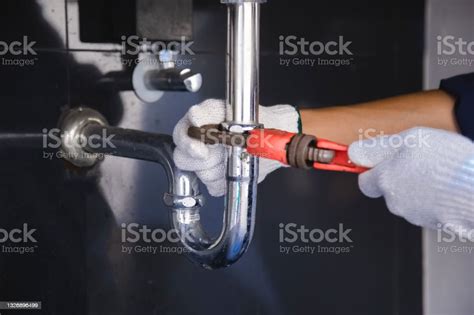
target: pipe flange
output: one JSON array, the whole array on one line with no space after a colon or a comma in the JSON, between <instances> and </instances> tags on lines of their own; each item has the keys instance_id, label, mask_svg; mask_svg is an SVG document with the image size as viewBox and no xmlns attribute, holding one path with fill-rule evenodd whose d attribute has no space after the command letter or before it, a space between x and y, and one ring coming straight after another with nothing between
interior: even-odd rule
<instances>
[{"instance_id":1,"label":"pipe flange","mask_svg":"<svg viewBox=\"0 0 474 315\"><path fill-rule=\"evenodd\" d=\"M194 196L182 196L174 195L169 193L165 193L163 197L163 200L166 206L171 207L175 209L182 209L198 207L202 207L204 204L204 196L200 195Z\"/></svg>"},{"instance_id":2,"label":"pipe flange","mask_svg":"<svg viewBox=\"0 0 474 315\"><path fill-rule=\"evenodd\" d=\"M76 166L81 167L91 167L101 159L101 155L96 153L90 153L84 150L87 140L82 132L85 126L92 124L98 124L104 126L108 125L107 120L98 112L92 109L84 107L79 107L66 111L60 120L59 127L61 130L61 147L62 157Z\"/></svg>"},{"instance_id":3,"label":"pipe flange","mask_svg":"<svg viewBox=\"0 0 474 315\"><path fill-rule=\"evenodd\" d=\"M146 103L153 103L159 100L163 96L164 92L159 90L151 89L147 86L146 81L146 74L150 71L157 71L162 69L161 61L155 56L151 55L141 60L133 70L132 79L132 83L134 91L137 97L142 101Z\"/></svg>"}]
</instances>

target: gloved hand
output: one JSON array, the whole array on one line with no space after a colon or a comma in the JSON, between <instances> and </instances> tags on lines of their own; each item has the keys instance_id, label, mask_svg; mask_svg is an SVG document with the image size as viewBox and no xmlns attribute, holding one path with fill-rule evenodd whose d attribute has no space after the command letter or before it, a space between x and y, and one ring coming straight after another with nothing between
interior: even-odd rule
<instances>
[{"instance_id":1,"label":"gloved hand","mask_svg":"<svg viewBox=\"0 0 474 315\"><path fill-rule=\"evenodd\" d=\"M219 124L225 120L226 110L225 101L217 99L209 99L199 104L192 106L187 113L176 125L173 133L173 137L176 147L174 154L174 160L177 166L181 169L195 172L202 182L206 185L209 192L212 196L221 196L225 194L226 151L223 145L207 145L195 139L190 138L187 133L189 126L202 126L208 124ZM264 124L265 128L272 128L279 129L291 132L298 132L298 125L299 115L296 109L289 105L276 105L269 107L259 106L259 123ZM271 172L282 166L281 162L260 158L260 163L258 181L260 183Z\"/></svg>"},{"instance_id":2,"label":"gloved hand","mask_svg":"<svg viewBox=\"0 0 474 315\"><path fill-rule=\"evenodd\" d=\"M439 228L444 227L465 237L474 237L473 233L468 232L474 228L474 145L472 141L460 135L446 131L428 128L414 128L395 135L378 137L353 143L349 148L349 157L355 163L362 166L374 168L359 175L359 185L362 192L367 196L373 198L384 196L387 206L391 212L404 218L415 225L431 228Z\"/></svg>"}]
</instances>

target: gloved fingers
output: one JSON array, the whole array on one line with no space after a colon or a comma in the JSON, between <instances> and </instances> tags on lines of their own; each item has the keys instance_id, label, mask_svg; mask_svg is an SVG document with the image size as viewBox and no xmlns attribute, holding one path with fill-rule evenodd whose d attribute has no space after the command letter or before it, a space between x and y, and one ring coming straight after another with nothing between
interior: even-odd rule
<instances>
[{"instance_id":1,"label":"gloved fingers","mask_svg":"<svg viewBox=\"0 0 474 315\"><path fill-rule=\"evenodd\" d=\"M380 173L381 173L380 169L376 167L376 168L367 171L359 175L358 180L360 189L365 196L372 198L377 198L382 196L383 192L380 187Z\"/></svg>"},{"instance_id":2,"label":"gloved fingers","mask_svg":"<svg viewBox=\"0 0 474 315\"><path fill-rule=\"evenodd\" d=\"M182 151L186 152L191 156L198 159L204 159L208 157L210 153L208 148L205 144L198 140L190 138L188 135L188 129L191 124L189 120L186 115L177 123L173 131L173 140L178 148Z\"/></svg>"},{"instance_id":3,"label":"gloved fingers","mask_svg":"<svg viewBox=\"0 0 474 315\"><path fill-rule=\"evenodd\" d=\"M393 214L403 218L412 224L432 229L436 229L438 223L441 222L438 218L429 212L421 211L420 212L418 207L408 208L402 203L399 196L388 194L384 194L385 201L388 209Z\"/></svg>"},{"instance_id":4,"label":"gloved fingers","mask_svg":"<svg viewBox=\"0 0 474 315\"><path fill-rule=\"evenodd\" d=\"M189 110L187 115L191 124L191 125L199 127L209 124L218 124L224 121L226 112L225 103L223 100L217 99L208 99L200 104L192 106Z\"/></svg>"},{"instance_id":5,"label":"gloved fingers","mask_svg":"<svg viewBox=\"0 0 474 315\"><path fill-rule=\"evenodd\" d=\"M264 158L260 158L259 165L258 183L260 183L265 179L268 174L285 165L277 161Z\"/></svg>"},{"instance_id":6,"label":"gloved fingers","mask_svg":"<svg viewBox=\"0 0 474 315\"><path fill-rule=\"evenodd\" d=\"M180 120L176 126L173 133L173 138L177 147L174 153L174 159L177 166L183 170L194 171L203 183L206 184L210 194L214 196L220 196L224 194L226 189L225 176L226 169L225 164L225 148L220 145L209 146L198 140L188 137L188 130L190 126L195 126L199 127L209 124L218 124L224 121L227 113L229 115L231 110L230 106L226 105L225 101L217 99L209 99L199 104L191 107L185 117ZM299 117L297 110L293 107L288 105L279 105L263 109L260 115L261 121L271 127L288 131L297 132ZM263 181L267 174L282 166L282 164L278 162L266 160L262 160L259 175L259 182Z\"/></svg>"},{"instance_id":7,"label":"gloved fingers","mask_svg":"<svg viewBox=\"0 0 474 315\"><path fill-rule=\"evenodd\" d=\"M212 169L205 169L196 171L196 174L200 179L205 184L214 182L221 179L225 178L226 168L226 166L223 159L219 164L215 165Z\"/></svg>"},{"instance_id":8,"label":"gloved fingers","mask_svg":"<svg viewBox=\"0 0 474 315\"><path fill-rule=\"evenodd\" d=\"M178 147L174 150L173 155L173 159L177 167L182 170L189 171L195 171L196 169L195 159L191 157L188 153L183 151L179 148Z\"/></svg>"},{"instance_id":9,"label":"gloved fingers","mask_svg":"<svg viewBox=\"0 0 474 315\"><path fill-rule=\"evenodd\" d=\"M296 108L290 105L285 105L281 105L265 106L259 106L259 122L263 124L265 128L271 128L283 130L296 133L298 132L299 120L299 114Z\"/></svg>"},{"instance_id":10,"label":"gloved fingers","mask_svg":"<svg viewBox=\"0 0 474 315\"><path fill-rule=\"evenodd\" d=\"M387 136L386 135L368 139L356 141L349 146L348 154L351 161L360 166L371 168L388 159L391 159L399 151L401 146L400 141L396 142L392 140L398 135Z\"/></svg>"},{"instance_id":11,"label":"gloved fingers","mask_svg":"<svg viewBox=\"0 0 474 315\"><path fill-rule=\"evenodd\" d=\"M184 151L178 147L174 150L173 156L176 166L182 170L193 171L210 170L223 163L224 159L225 149L221 146L219 147L209 148L209 154L207 158L201 159L196 158L190 155L188 151Z\"/></svg>"},{"instance_id":12,"label":"gloved fingers","mask_svg":"<svg viewBox=\"0 0 474 315\"><path fill-rule=\"evenodd\" d=\"M208 191L210 195L214 197L218 197L223 196L226 192L226 183L224 177L212 182L202 182L205 184Z\"/></svg>"}]
</instances>

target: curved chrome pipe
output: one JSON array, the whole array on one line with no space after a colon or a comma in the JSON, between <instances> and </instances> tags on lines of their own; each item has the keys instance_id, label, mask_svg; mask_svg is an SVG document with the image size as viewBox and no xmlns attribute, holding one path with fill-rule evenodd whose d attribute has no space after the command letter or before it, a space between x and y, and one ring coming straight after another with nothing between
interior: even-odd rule
<instances>
[{"instance_id":1,"label":"curved chrome pipe","mask_svg":"<svg viewBox=\"0 0 474 315\"><path fill-rule=\"evenodd\" d=\"M78 133L87 137L99 138L106 133L115 135L112 141L114 147L101 146L97 147L86 146L84 150L89 153L103 153L158 162L165 168L169 183L169 188L164 198L165 203L171 208L171 218L173 226L178 232L191 260L208 269L215 269L228 266L237 261L247 249L253 236L255 221L258 169L258 158L249 155L243 147L229 147L227 151L227 190L222 231L216 239L210 238L203 229L200 220L200 209L203 204L203 198L199 193L197 180L194 173L181 171L175 167L172 156L174 146L170 136L156 135L138 131L109 127L101 115L88 109L79 108L66 115L63 133L70 138L76 137ZM243 132L258 126L258 107L259 7L262 0L224 0L228 5L227 83L227 104L233 109L223 126L232 132ZM93 157L80 161L83 167L87 163L95 162L97 158ZM62 150L77 150L77 147L66 148Z\"/></svg>"},{"instance_id":2,"label":"curved chrome pipe","mask_svg":"<svg viewBox=\"0 0 474 315\"><path fill-rule=\"evenodd\" d=\"M80 135L88 139L95 139L95 141L86 141L83 148L89 154L105 154L156 162L163 166L168 179L168 191L164 196L164 203L172 209L170 214L173 226L180 236L182 243L188 248L188 256L195 262L208 269L215 269L228 266L239 259L248 247L252 236L254 224L255 195L252 194L256 188L256 181L249 180L256 177L256 169L245 169L239 173L234 173L236 178L229 178L228 194L226 200L222 232L218 238L213 240L205 233L200 221L200 209L204 203L203 197L199 193L197 176L193 173L180 170L174 164L172 156L174 146L171 136L158 134L152 134L139 131L106 126L104 122L99 123L91 120L81 128ZM102 141L107 135L113 135L109 145L103 146L93 145ZM80 108L70 112L67 116L77 116L78 112L91 112L91 110ZM230 161L229 170L233 168L235 161ZM241 155L232 155L235 157L245 155L244 151Z\"/></svg>"},{"instance_id":3,"label":"curved chrome pipe","mask_svg":"<svg viewBox=\"0 0 474 315\"><path fill-rule=\"evenodd\" d=\"M173 224L180 234L183 244L189 249L192 259L198 262L203 266L211 269L228 266L238 260L247 249L252 238L255 224L258 170L258 158L250 156L245 149L238 147L229 147L227 151L227 192L225 200L225 207L223 227L221 234L216 240L210 240L201 227L198 209L174 208L172 214ZM259 64L259 19L260 1L238 0L222 0L228 4L227 78L227 105L232 108L231 117L226 117L226 122L222 125L232 132L241 132L258 127L259 86L258 82Z\"/></svg>"}]
</instances>

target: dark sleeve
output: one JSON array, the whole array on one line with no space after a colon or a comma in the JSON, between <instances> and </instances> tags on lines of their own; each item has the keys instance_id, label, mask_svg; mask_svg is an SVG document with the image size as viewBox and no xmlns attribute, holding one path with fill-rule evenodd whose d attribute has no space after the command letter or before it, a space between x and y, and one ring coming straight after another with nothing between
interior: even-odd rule
<instances>
[{"instance_id":1,"label":"dark sleeve","mask_svg":"<svg viewBox=\"0 0 474 315\"><path fill-rule=\"evenodd\" d=\"M465 136L474 141L474 73L469 73L442 80L440 84L440 89L455 97L456 101L454 110L456 119L461 132Z\"/></svg>"}]
</instances>

